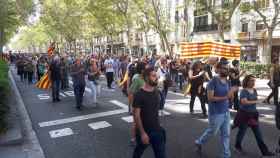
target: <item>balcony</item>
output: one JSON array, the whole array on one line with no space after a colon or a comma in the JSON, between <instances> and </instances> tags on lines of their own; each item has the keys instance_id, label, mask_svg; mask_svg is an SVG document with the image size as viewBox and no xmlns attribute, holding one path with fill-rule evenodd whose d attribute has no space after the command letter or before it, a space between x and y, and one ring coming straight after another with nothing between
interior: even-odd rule
<instances>
[{"instance_id":1,"label":"balcony","mask_svg":"<svg viewBox=\"0 0 280 158\"><path fill-rule=\"evenodd\" d=\"M267 38L267 32L265 31L256 31L252 32L241 32L237 34L237 40L243 41L250 40L261 40Z\"/></svg>"},{"instance_id":2,"label":"balcony","mask_svg":"<svg viewBox=\"0 0 280 158\"><path fill-rule=\"evenodd\" d=\"M255 31L254 33L253 31L252 38L257 40L266 39L267 37L267 31Z\"/></svg>"},{"instance_id":3,"label":"balcony","mask_svg":"<svg viewBox=\"0 0 280 158\"><path fill-rule=\"evenodd\" d=\"M217 31L218 29L218 25L216 24L212 24L210 25L204 25L194 26L194 28L193 32L200 32L213 31Z\"/></svg>"},{"instance_id":4,"label":"balcony","mask_svg":"<svg viewBox=\"0 0 280 158\"><path fill-rule=\"evenodd\" d=\"M237 34L237 40L241 40L239 41L246 40L250 40L250 32L241 32Z\"/></svg>"}]
</instances>

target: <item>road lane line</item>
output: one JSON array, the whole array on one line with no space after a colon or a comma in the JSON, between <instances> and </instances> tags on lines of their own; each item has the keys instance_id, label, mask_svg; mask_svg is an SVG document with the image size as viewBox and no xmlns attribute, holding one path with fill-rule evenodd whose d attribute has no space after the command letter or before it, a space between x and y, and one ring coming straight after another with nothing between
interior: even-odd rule
<instances>
[{"instance_id":1,"label":"road lane line","mask_svg":"<svg viewBox=\"0 0 280 158\"><path fill-rule=\"evenodd\" d=\"M103 112L92 114L85 115L73 117L62 119L55 120L51 121L43 122L39 123L39 126L42 127L46 127L58 125L70 123L86 120L91 119L103 117L115 115L125 113L127 112L127 110L121 109L117 110L115 110L104 112Z\"/></svg>"},{"instance_id":2,"label":"road lane line","mask_svg":"<svg viewBox=\"0 0 280 158\"><path fill-rule=\"evenodd\" d=\"M74 134L72 130L73 129L67 128L63 128L65 129L54 130L49 132L49 133L51 137L51 138L55 138L67 136L72 135Z\"/></svg>"},{"instance_id":3,"label":"road lane line","mask_svg":"<svg viewBox=\"0 0 280 158\"><path fill-rule=\"evenodd\" d=\"M121 119L129 123L132 123L133 121L133 117L132 116L128 116L126 117L122 117Z\"/></svg>"},{"instance_id":4,"label":"road lane line","mask_svg":"<svg viewBox=\"0 0 280 158\"><path fill-rule=\"evenodd\" d=\"M112 103L124 109L128 110L128 105L124 104L125 103L120 102L117 100L111 100L110 103Z\"/></svg>"},{"instance_id":5,"label":"road lane line","mask_svg":"<svg viewBox=\"0 0 280 158\"><path fill-rule=\"evenodd\" d=\"M88 126L94 130L106 128L112 126L111 124L105 121L99 121L101 122L96 122L88 124Z\"/></svg>"}]
</instances>

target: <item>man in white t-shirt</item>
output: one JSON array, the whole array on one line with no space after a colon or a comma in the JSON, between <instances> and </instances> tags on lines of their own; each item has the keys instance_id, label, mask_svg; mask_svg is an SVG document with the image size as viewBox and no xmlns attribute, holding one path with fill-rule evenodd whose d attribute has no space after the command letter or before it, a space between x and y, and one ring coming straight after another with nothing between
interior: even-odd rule
<instances>
[{"instance_id":1,"label":"man in white t-shirt","mask_svg":"<svg viewBox=\"0 0 280 158\"><path fill-rule=\"evenodd\" d=\"M114 70L113 68L114 60L109 56L108 55L104 63L106 70L107 86L109 89L112 89L112 85L111 87L114 77Z\"/></svg>"}]
</instances>

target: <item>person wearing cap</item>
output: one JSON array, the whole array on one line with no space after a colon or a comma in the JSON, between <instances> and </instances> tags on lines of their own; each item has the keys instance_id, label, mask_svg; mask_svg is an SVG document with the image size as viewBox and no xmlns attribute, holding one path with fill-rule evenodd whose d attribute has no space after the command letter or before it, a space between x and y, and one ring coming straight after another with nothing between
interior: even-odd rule
<instances>
[{"instance_id":1,"label":"person wearing cap","mask_svg":"<svg viewBox=\"0 0 280 158\"><path fill-rule=\"evenodd\" d=\"M229 72L229 68L226 61L221 60L216 67L217 68L218 76L213 77L209 82L207 86L207 90L208 104L209 109L208 116L209 126L199 138L195 140L195 144L197 148L197 151L200 155L202 151L202 145L204 145L212 136L217 135L218 131L220 131L221 142L222 144L223 152L221 156L224 158L231 158L230 145L230 123L229 100L233 98L233 94L237 91L238 87L231 87L230 83L227 79Z\"/></svg>"}]
</instances>

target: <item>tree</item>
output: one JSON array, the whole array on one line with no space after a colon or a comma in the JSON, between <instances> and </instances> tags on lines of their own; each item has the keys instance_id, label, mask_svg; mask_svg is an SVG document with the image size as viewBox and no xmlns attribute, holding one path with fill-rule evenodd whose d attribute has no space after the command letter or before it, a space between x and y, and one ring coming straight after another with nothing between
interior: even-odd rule
<instances>
[{"instance_id":1,"label":"tree","mask_svg":"<svg viewBox=\"0 0 280 158\"><path fill-rule=\"evenodd\" d=\"M27 23L27 19L29 15L33 12L34 5L32 0L27 0L23 1L19 0L0 0L0 4L1 8L0 13L0 53L3 53L3 48L4 46L9 40L17 30L19 26L20 26Z\"/></svg>"},{"instance_id":2,"label":"tree","mask_svg":"<svg viewBox=\"0 0 280 158\"><path fill-rule=\"evenodd\" d=\"M238 7L241 2L241 0L217 0L196 0L196 4L199 6L200 5L202 6L202 10L207 10L213 17L217 23L218 27L218 30L220 38L221 41L224 42L224 33L227 28L231 26L231 19L233 15L233 14Z\"/></svg>"},{"instance_id":3,"label":"tree","mask_svg":"<svg viewBox=\"0 0 280 158\"><path fill-rule=\"evenodd\" d=\"M111 46L111 53L113 53L114 38L122 33L123 33L124 24L124 20L120 13L116 8L114 2L111 0L91 0L89 4L88 5L87 9L92 17L91 16L92 19L95 23L95 32L97 36L107 36L107 42L109 42Z\"/></svg>"}]
</instances>

